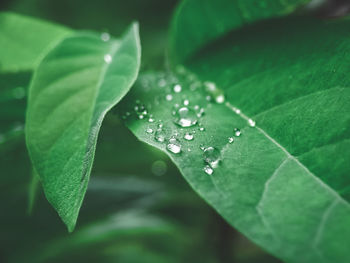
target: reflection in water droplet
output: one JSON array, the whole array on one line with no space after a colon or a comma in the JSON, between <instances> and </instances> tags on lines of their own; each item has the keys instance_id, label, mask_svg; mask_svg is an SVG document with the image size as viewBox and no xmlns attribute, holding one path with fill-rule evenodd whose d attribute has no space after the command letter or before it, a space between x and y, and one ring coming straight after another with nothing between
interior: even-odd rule
<instances>
[{"instance_id":1,"label":"reflection in water droplet","mask_svg":"<svg viewBox=\"0 0 350 263\"><path fill-rule=\"evenodd\" d=\"M105 42L106 42L110 40L110 34L106 32L103 32L101 35L101 40Z\"/></svg>"},{"instance_id":2,"label":"reflection in water droplet","mask_svg":"<svg viewBox=\"0 0 350 263\"><path fill-rule=\"evenodd\" d=\"M190 141L194 139L194 135L191 133L187 132L184 136L184 140L185 139L189 141Z\"/></svg>"},{"instance_id":3,"label":"reflection in water droplet","mask_svg":"<svg viewBox=\"0 0 350 263\"><path fill-rule=\"evenodd\" d=\"M197 121L197 116L195 112L191 109L186 107L182 107L177 110L176 110L174 115L175 115L174 123L182 127L190 127L196 125Z\"/></svg>"},{"instance_id":4,"label":"reflection in water droplet","mask_svg":"<svg viewBox=\"0 0 350 263\"><path fill-rule=\"evenodd\" d=\"M106 54L104 57L104 61L108 64L110 64L112 61L112 56L110 54Z\"/></svg>"},{"instance_id":5,"label":"reflection in water droplet","mask_svg":"<svg viewBox=\"0 0 350 263\"><path fill-rule=\"evenodd\" d=\"M164 142L166 138L166 132L164 130L160 129L158 129L157 131L156 129L155 136L155 140L159 142Z\"/></svg>"},{"instance_id":6,"label":"reflection in water droplet","mask_svg":"<svg viewBox=\"0 0 350 263\"><path fill-rule=\"evenodd\" d=\"M175 138L171 138L168 143L166 149L175 154L177 154L181 152L181 145L177 139Z\"/></svg>"},{"instance_id":7,"label":"reflection in water droplet","mask_svg":"<svg viewBox=\"0 0 350 263\"><path fill-rule=\"evenodd\" d=\"M206 165L203 169L206 174L211 175L213 174L214 170L208 165Z\"/></svg>"},{"instance_id":8,"label":"reflection in water droplet","mask_svg":"<svg viewBox=\"0 0 350 263\"><path fill-rule=\"evenodd\" d=\"M233 137L229 137L228 140L228 141L230 144L234 142L234 138Z\"/></svg>"},{"instance_id":9,"label":"reflection in water droplet","mask_svg":"<svg viewBox=\"0 0 350 263\"><path fill-rule=\"evenodd\" d=\"M168 94L167 96L166 94L166 99L167 101L171 101L173 98L174 97L170 94Z\"/></svg>"},{"instance_id":10,"label":"reflection in water droplet","mask_svg":"<svg viewBox=\"0 0 350 263\"><path fill-rule=\"evenodd\" d=\"M174 92L177 93L181 92L182 88L181 85L177 84L174 86Z\"/></svg>"},{"instance_id":11,"label":"reflection in water droplet","mask_svg":"<svg viewBox=\"0 0 350 263\"><path fill-rule=\"evenodd\" d=\"M255 127L256 123L254 120L250 119L249 118L248 123L251 127Z\"/></svg>"},{"instance_id":12,"label":"reflection in water droplet","mask_svg":"<svg viewBox=\"0 0 350 263\"><path fill-rule=\"evenodd\" d=\"M210 167L214 168L218 167L220 160L220 151L216 148L211 146L204 149L203 157L205 162L210 165Z\"/></svg>"},{"instance_id":13,"label":"reflection in water droplet","mask_svg":"<svg viewBox=\"0 0 350 263\"><path fill-rule=\"evenodd\" d=\"M160 160L155 161L152 165L151 170L153 174L157 176L161 176L165 174L167 170L167 165L164 161Z\"/></svg>"},{"instance_id":14,"label":"reflection in water droplet","mask_svg":"<svg viewBox=\"0 0 350 263\"><path fill-rule=\"evenodd\" d=\"M241 133L240 129L236 128L234 128L234 134L237 138L238 137L242 134Z\"/></svg>"}]
</instances>

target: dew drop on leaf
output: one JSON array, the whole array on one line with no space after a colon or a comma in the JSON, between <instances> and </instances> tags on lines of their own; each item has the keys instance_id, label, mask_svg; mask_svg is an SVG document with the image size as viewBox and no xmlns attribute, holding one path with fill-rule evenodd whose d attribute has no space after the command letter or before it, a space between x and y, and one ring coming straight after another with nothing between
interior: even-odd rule
<instances>
[{"instance_id":1,"label":"dew drop on leaf","mask_svg":"<svg viewBox=\"0 0 350 263\"><path fill-rule=\"evenodd\" d=\"M168 94L167 96L166 94L166 99L167 101L171 101L173 98L174 97L170 94Z\"/></svg>"},{"instance_id":2,"label":"dew drop on leaf","mask_svg":"<svg viewBox=\"0 0 350 263\"><path fill-rule=\"evenodd\" d=\"M112 56L110 54L106 54L104 57L104 61L108 64L110 64L112 61Z\"/></svg>"},{"instance_id":3,"label":"dew drop on leaf","mask_svg":"<svg viewBox=\"0 0 350 263\"><path fill-rule=\"evenodd\" d=\"M184 139L187 139L185 140L190 141L194 139L194 135L192 133L188 132L184 135Z\"/></svg>"},{"instance_id":4,"label":"dew drop on leaf","mask_svg":"<svg viewBox=\"0 0 350 263\"><path fill-rule=\"evenodd\" d=\"M176 84L173 89L174 89L175 94L176 93L180 93L182 89L181 85L177 84Z\"/></svg>"},{"instance_id":5,"label":"dew drop on leaf","mask_svg":"<svg viewBox=\"0 0 350 263\"><path fill-rule=\"evenodd\" d=\"M241 133L240 129L236 128L234 128L234 134L237 138L238 137L242 134Z\"/></svg>"},{"instance_id":6,"label":"dew drop on leaf","mask_svg":"<svg viewBox=\"0 0 350 263\"><path fill-rule=\"evenodd\" d=\"M206 165L203 169L204 172L209 175L212 175L214 171L209 165Z\"/></svg>"},{"instance_id":7,"label":"dew drop on leaf","mask_svg":"<svg viewBox=\"0 0 350 263\"><path fill-rule=\"evenodd\" d=\"M168 151L173 152L171 153L177 154L181 152L181 145L177 139L175 138L171 138L168 143L166 147Z\"/></svg>"},{"instance_id":8,"label":"dew drop on leaf","mask_svg":"<svg viewBox=\"0 0 350 263\"><path fill-rule=\"evenodd\" d=\"M256 123L254 120L250 119L249 118L248 123L251 127L255 127Z\"/></svg>"},{"instance_id":9,"label":"dew drop on leaf","mask_svg":"<svg viewBox=\"0 0 350 263\"><path fill-rule=\"evenodd\" d=\"M198 120L197 121L197 116L195 112L190 108L186 107L182 107L176 110L174 115L175 115L174 123L182 127L190 127L196 125Z\"/></svg>"},{"instance_id":10,"label":"dew drop on leaf","mask_svg":"<svg viewBox=\"0 0 350 263\"><path fill-rule=\"evenodd\" d=\"M106 32L103 32L101 35L101 40L105 42L106 42L110 40L110 34Z\"/></svg>"},{"instance_id":11,"label":"dew drop on leaf","mask_svg":"<svg viewBox=\"0 0 350 263\"><path fill-rule=\"evenodd\" d=\"M203 157L206 164L207 163L211 168L215 168L218 167L220 160L220 151L216 148L211 146L204 149Z\"/></svg>"},{"instance_id":12,"label":"dew drop on leaf","mask_svg":"<svg viewBox=\"0 0 350 263\"><path fill-rule=\"evenodd\" d=\"M234 141L234 138L233 137L229 137L228 140L228 141L231 145Z\"/></svg>"},{"instance_id":13,"label":"dew drop on leaf","mask_svg":"<svg viewBox=\"0 0 350 263\"><path fill-rule=\"evenodd\" d=\"M153 129L149 128L147 128L146 132L149 134L153 133Z\"/></svg>"}]
</instances>

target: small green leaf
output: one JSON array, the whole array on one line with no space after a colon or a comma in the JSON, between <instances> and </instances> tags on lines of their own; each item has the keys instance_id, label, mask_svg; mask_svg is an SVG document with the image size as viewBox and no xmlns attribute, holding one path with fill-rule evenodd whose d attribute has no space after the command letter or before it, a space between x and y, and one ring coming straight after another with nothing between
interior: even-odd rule
<instances>
[{"instance_id":1,"label":"small green leaf","mask_svg":"<svg viewBox=\"0 0 350 263\"><path fill-rule=\"evenodd\" d=\"M350 262L349 244L350 240L350 136L350 77L348 73L350 58L349 19L337 20L331 22L301 17L291 17L284 19L277 19L253 25L225 37L200 52L187 63L185 68L179 67L177 77L151 74L142 78L125 101L129 104L137 99L141 101L153 119L161 122L148 123L147 117L139 120L135 114L127 120L127 125L139 139L168 153L192 187L232 225L266 250L287 262L309 263L316 262L330 263L337 262Z\"/></svg>"},{"instance_id":2,"label":"small green leaf","mask_svg":"<svg viewBox=\"0 0 350 263\"><path fill-rule=\"evenodd\" d=\"M170 38L170 53L172 62L183 62L197 50L212 41L226 34L231 31L260 20L277 17L292 13L293 11L311 1L309 0L289 0L285 1L275 0L218 0L214 1L210 0L183 0L177 9L172 22Z\"/></svg>"},{"instance_id":3,"label":"small green leaf","mask_svg":"<svg viewBox=\"0 0 350 263\"><path fill-rule=\"evenodd\" d=\"M31 159L43 185L44 191L47 198L57 211L71 232L74 228L86 189L94 156L98 133L105 114L127 93L137 76L140 64L140 46L137 24L133 24L126 34L119 40L113 39L106 41L101 40L100 35L88 32L76 34L65 39L46 56L36 71L30 88L26 128L26 139Z\"/></svg>"},{"instance_id":4,"label":"small green leaf","mask_svg":"<svg viewBox=\"0 0 350 263\"><path fill-rule=\"evenodd\" d=\"M6 72L23 71L32 70L36 67L47 53L52 48L65 37L73 33L73 31L64 27L17 14L6 12L0 13L0 72Z\"/></svg>"}]
</instances>

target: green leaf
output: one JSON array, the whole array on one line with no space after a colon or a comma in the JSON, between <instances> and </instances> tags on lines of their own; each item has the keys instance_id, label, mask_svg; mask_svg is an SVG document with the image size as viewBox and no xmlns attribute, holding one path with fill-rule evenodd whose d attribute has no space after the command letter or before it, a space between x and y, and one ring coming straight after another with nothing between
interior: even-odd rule
<instances>
[{"instance_id":1,"label":"green leaf","mask_svg":"<svg viewBox=\"0 0 350 263\"><path fill-rule=\"evenodd\" d=\"M350 58L350 40L347 33L350 25L350 20L346 19L331 22L301 17L291 17L264 22L230 34L201 52L186 64L187 69L179 68L180 79L152 74L144 76L126 100L126 111L132 100L140 99L155 120L161 120L161 127L144 119L140 120L134 115L128 119L127 124L140 140L167 152L191 186L232 225L262 247L287 262L350 262L348 246L350 239L350 146L350 77L348 73ZM204 116L189 115L188 123L198 121L194 126L187 128L176 124L178 116L172 115L187 103L193 113L203 108ZM201 148L215 147L214 153L205 153ZM175 154L172 144L181 146L181 153ZM194 134L194 140L185 140L186 132ZM178 93L174 92L175 84L181 84L182 90ZM241 136L235 136L235 128L241 129ZM213 168L216 164L216 154L218 158L218 168ZM174 142L169 140L172 136L178 139ZM166 138L162 143L159 133ZM212 99L211 103L207 101L208 94Z\"/></svg>"},{"instance_id":2,"label":"green leaf","mask_svg":"<svg viewBox=\"0 0 350 263\"><path fill-rule=\"evenodd\" d=\"M2 12L0 15L0 72L9 72L34 70L46 54L64 38L73 33L71 32L73 31L67 28L24 16L8 12Z\"/></svg>"},{"instance_id":3,"label":"green leaf","mask_svg":"<svg viewBox=\"0 0 350 263\"><path fill-rule=\"evenodd\" d=\"M310 2L310 0L289 0L285 1L275 0L219 0L215 1L209 0L183 0L177 9L172 22L170 40L170 53L172 62L183 62L199 48L212 41L226 34L232 30L240 28L245 25L250 24L259 20L282 16L291 13L306 3Z\"/></svg>"},{"instance_id":4,"label":"green leaf","mask_svg":"<svg viewBox=\"0 0 350 263\"><path fill-rule=\"evenodd\" d=\"M93 160L98 133L105 114L127 93L137 76L140 64L140 47L137 24L133 24L127 32L120 40L112 39L106 42L101 40L100 36L94 33L78 33L65 39L46 56L36 71L30 88L26 128L26 139L31 159L43 185L44 191L48 201L52 204L68 227L69 231L73 231L86 189Z\"/></svg>"}]
</instances>

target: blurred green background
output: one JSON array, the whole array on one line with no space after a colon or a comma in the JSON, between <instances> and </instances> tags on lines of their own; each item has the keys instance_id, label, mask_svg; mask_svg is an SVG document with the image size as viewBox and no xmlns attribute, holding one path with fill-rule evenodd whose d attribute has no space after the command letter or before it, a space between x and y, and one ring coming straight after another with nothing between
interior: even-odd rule
<instances>
[{"instance_id":1,"label":"blurred green background","mask_svg":"<svg viewBox=\"0 0 350 263\"><path fill-rule=\"evenodd\" d=\"M31 77L31 72L21 72L10 74L0 74L0 251L0 262L120 262L124 263L145 262L199 262L203 263L226 262L247 263L280 262L260 249L232 228L211 208L195 194L177 170L165 155L137 141L134 137L121 123L117 115L110 113L104 121L98 142L96 156L90 183L75 231L70 235L51 206L47 202L39 185L35 191L36 184L32 180L30 162L26 151L23 132L26 103L26 90ZM167 31L172 13L177 3L173 0L102 0L98 1L68 0L55 1L35 0L1 0L0 5L1 11L11 11L40 18L65 25L75 29L91 29L99 31L106 31L118 37L133 20L139 21L142 45L142 70L166 68L166 55ZM29 200L34 200L32 214L28 214ZM29 196L30 188L36 195Z\"/></svg>"}]
</instances>

